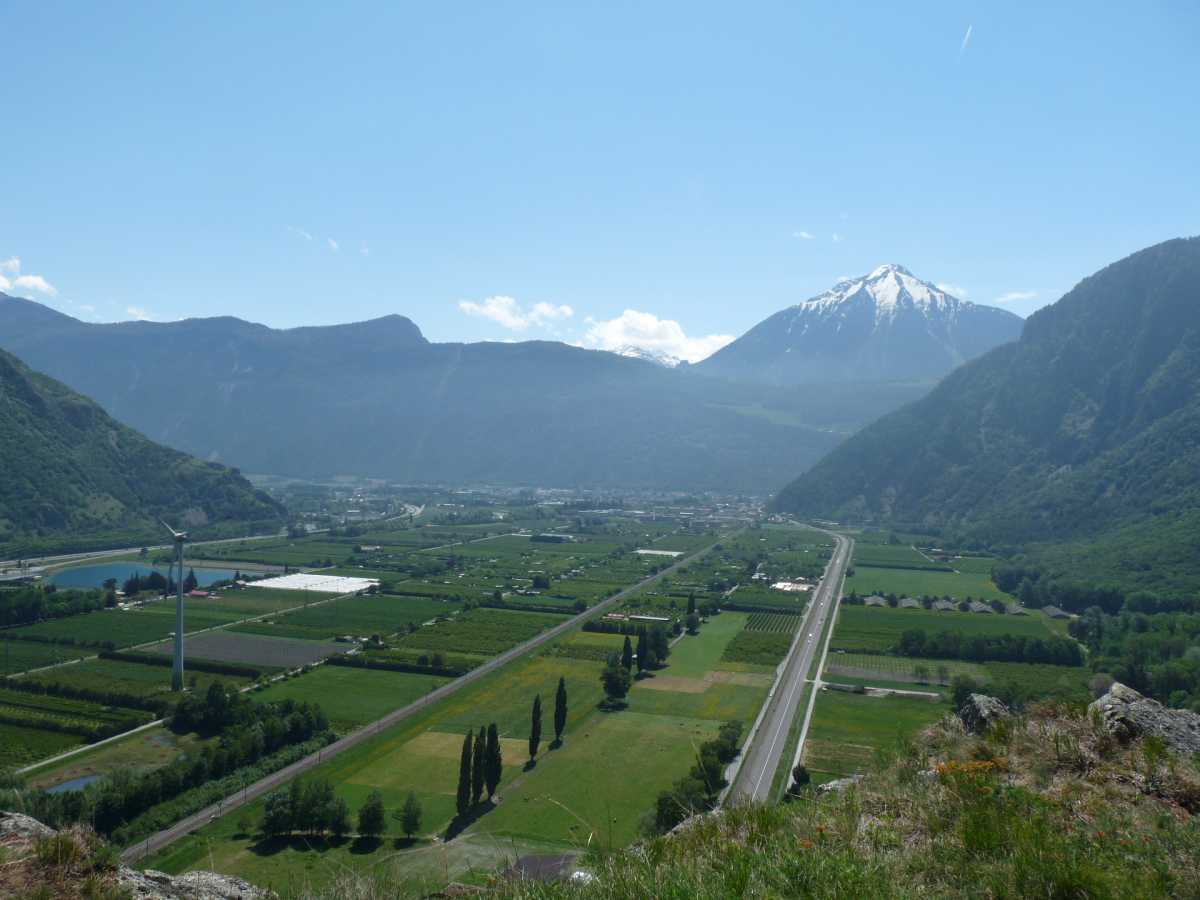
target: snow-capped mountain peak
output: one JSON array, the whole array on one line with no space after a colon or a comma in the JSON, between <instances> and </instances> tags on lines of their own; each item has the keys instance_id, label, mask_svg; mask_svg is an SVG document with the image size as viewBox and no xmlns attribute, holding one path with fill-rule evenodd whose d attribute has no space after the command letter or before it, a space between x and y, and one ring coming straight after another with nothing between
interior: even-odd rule
<instances>
[{"instance_id":1,"label":"snow-capped mountain peak","mask_svg":"<svg viewBox=\"0 0 1200 900\"><path fill-rule=\"evenodd\" d=\"M923 280L901 265L891 263L878 266L866 275L843 279L823 293L776 313L698 365L701 371L733 378L784 384L848 381L913 381L939 378L959 364L1019 335L1022 320L1007 311L962 300Z\"/></svg>"},{"instance_id":2,"label":"snow-capped mountain peak","mask_svg":"<svg viewBox=\"0 0 1200 900\"><path fill-rule=\"evenodd\" d=\"M680 358L669 354L665 352L632 345L626 345L610 351L620 356L639 359L657 364L667 368L676 368L684 361Z\"/></svg>"},{"instance_id":3,"label":"snow-capped mountain peak","mask_svg":"<svg viewBox=\"0 0 1200 900\"><path fill-rule=\"evenodd\" d=\"M796 310L811 309L830 310L851 301L870 301L881 315L893 315L898 308L915 308L927 313L931 309L954 311L967 301L961 301L930 283L919 279L903 266L891 263L879 266L867 275L841 281L820 295L797 305Z\"/></svg>"}]
</instances>

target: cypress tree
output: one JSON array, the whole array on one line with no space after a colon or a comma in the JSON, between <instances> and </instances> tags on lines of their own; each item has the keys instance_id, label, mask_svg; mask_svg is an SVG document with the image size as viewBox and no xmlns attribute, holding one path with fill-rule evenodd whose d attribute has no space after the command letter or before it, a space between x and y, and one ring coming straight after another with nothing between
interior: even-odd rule
<instances>
[{"instance_id":1,"label":"cypress tree","mask_svg":"<svg viewBox=\"0 0 1200 900\"><path fill-rule=\"evenodd\" d=\"M485 728L481 726L474 743L471 779L471 791L472 805L476 805L480 802L485 784L486 764L486 733Z\"/></svg>"},{"instance_id":2,"label":"cypress tree","mask_svg":"<svg viewBox=\"0 0 1200 900\"><path fill-rule=\"evenodd\" d=\"M492 723L488 726L487 735L485 774L485 781L489 800L492 798L501 779L503 766L501 746L499 741L496 723Z\"/></svg>"},{"instance_id":3,"label":"cypress tree","mask_svg":"<svg viewBox=\"0 0 1200 900\"><path fill-rule=\"evenodd\" d=\"M540 745L541 735L541 724L542 714L541 709L540 694L537 694L533 702L531 721L531 727L529 739L529 755L532 761L536 756Z\"/></svg>"},{"instance_id":4,"label":"cypress tree","mask_svg":"<svg viewBox=\"0 0 1200 900\"><path fill-rule=\"evenodd\" d=\"M561 743L567 719L568 709L565 678L560 677L556 693L554 718L555 738L556 743Z\"/></svg>"},{"instance_id":5,"label":"cypress tree","mask_svg":"<svg viewBox=\"0 0 1200 900\"><path fill-rule=\"evenodd\" d=\"M623 639L624 641L621 658L621 666L628 670L632 669L633 663L633 650L631 641L628 635Z\"/></svg>"},{"instance_id":6,"label":"cypress tree","mask_svg":"<svg viewBox=\"0 0 1200 900\"><path fill-rule=\"evenodd\" d=\"M649 650L648 639L646 630L643 627L638 633L637 656L637 668L639 673L645 672Z\"/></svg>"},{"instance_id":7,"label":"cypress tree","mask_svg":"<svg viewBox=\"0 0 1200 900\"><path fill-rule=\"evenodd\" d=\"M695 596L695 592L689 593L686 613L689 615L695 613L696 609Z\"/></svg>"},{"instance_id":8,"label":"cypress tree","mask_svg":"<svg viewBox=\"0 0 1200 900\"><path fill-rule=\"evenodd\" d=\"M456 808L459 816L465 816L470 809L471 785L472 741L472 732L468 731L464 738L460 760L460 767L456 798Z\"/></svg>"}]
</instances>

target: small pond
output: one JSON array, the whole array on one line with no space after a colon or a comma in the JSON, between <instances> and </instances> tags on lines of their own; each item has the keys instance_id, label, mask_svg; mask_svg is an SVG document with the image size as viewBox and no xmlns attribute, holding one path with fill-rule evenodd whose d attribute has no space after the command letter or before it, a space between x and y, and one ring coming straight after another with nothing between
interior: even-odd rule
<instances>
[{"instance_id":1,"label":"small pond","mask_svg":"<svg viewBox=\"0 0 1200 900\"><path fill-rule=\"evenodd\" d=\"M98 780L102 776L93 774L78 777L46 789L46 792L52 794L81 790L88 785Z\"/></svg>"}]
</instances>

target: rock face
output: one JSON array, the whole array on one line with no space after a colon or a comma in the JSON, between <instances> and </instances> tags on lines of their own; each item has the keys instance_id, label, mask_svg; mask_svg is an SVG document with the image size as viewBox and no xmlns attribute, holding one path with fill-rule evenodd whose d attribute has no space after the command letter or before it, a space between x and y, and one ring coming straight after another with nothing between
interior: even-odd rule
<instances>
[{"instance_id":1,"label":"rock face","mask_svg":"<svg viewBox=\"0 0 1200 900\"><path fill-rule=\"evenodd\" d=\"M1010 711L1004 703L996 698L987 695L972 693L958 710L958 715L965 728L972 733L979 734L985 733L996 721L1009 715Z\"/></svg>"},{"instance_id":2,"label":"rock face","mask_svg":"<svg viewBox=\"0 0 1200 900\"><path fill-rule=\"evenodd\" d=\"M1089 714L1098 718L1106 731L1123 742L1139 737L1152 736L1162 739L1171 749L1184 754L1200 753L1200 714L1185 710L1170 709L1130 688L1118 682L1113 684L1109 691L1089 706Z\"/></svg>"},{"instance_id":3,"label":"rock face","mask_svg":"<svg viewBox=\"0 0 1200 900\"><path fill-rule=\"evenodd\" d=\"M106 889L113 888L134 900L269 900L276 896L241 879L207 872L193 872L175 877L151 870L143 872L124 866L113 869L94 869L75 861L49 867L38 861L35 851L36 842L60 833L25 814L12 812L0 812L0 847L7 861L0 869L0 896L25 896L32 886L39 885L50 890L52 896L66 898L89 896L97 877ZM79 848L79 858L85 860L103 843L90 829L74 826L60 832Z\"/></svg>"}]
</instances>

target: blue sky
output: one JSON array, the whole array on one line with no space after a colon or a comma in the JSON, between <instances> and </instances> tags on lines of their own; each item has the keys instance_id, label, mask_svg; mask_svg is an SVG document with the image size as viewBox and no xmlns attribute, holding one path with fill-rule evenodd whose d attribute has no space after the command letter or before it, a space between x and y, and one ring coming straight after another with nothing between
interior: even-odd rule
<instances>
[{"instance_id":1,"label":"blue sky","mask_svg":"<svg viewBox=\"0 0 1200 900\"><path fill-rule=\"evenodd\" d=\"M557 337L602 347L632 338L692 356L848 276L891 260L977 300L1028 314L1106 263L1165 238L1200 233L1199 118L1200 8L1193 2L1096 3L476 4L84 4L0 2L5 65L0 177L0 287L99 321L231 314L277 326L332 323L402 312L436 341Z\"/></svg>"}]
</instances>

